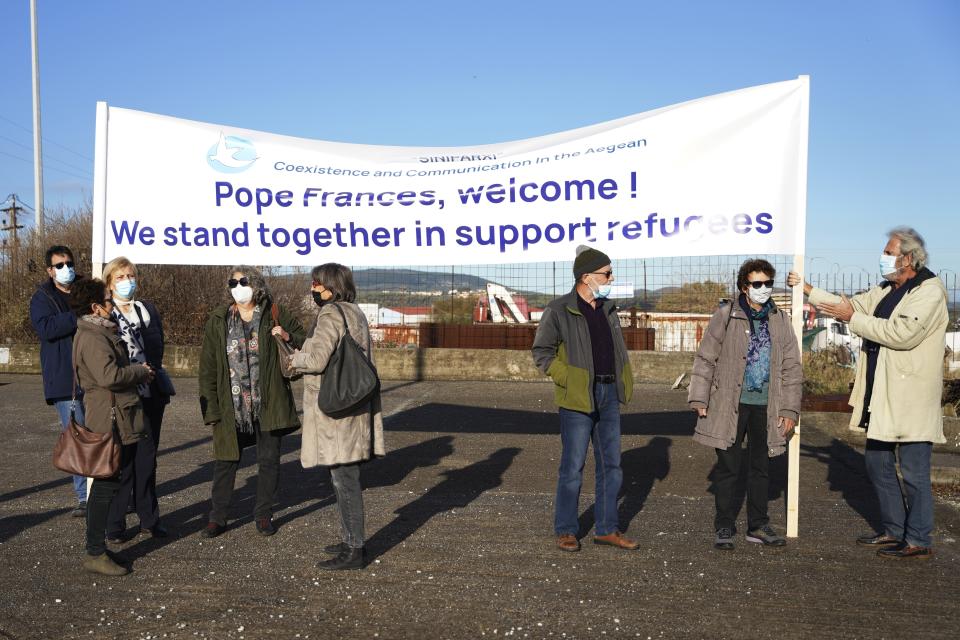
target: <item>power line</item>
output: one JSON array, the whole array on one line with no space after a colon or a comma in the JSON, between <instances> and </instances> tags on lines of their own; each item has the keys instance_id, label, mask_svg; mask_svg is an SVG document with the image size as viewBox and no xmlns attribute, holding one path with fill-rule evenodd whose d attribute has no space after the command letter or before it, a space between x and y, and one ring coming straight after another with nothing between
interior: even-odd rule
<instances>
[{"instance_id":1,"label":"power line","mask_svg":"<svg viewBox=\"0 0 960 640\"><path fill-rule=\"evenodd\" d=\"M78 175L72 172L55 167L50 166L45 168L48 170L56 172L86 181L92 180L90 176L86 176ZM0 150L0 154L25 162L32 165L34 161L23 158L7 152Z\"/></svg>"},{"instance_id":2,"label":"power line","mask_svg":"<svg viewBox=\"0 0 960 640\"><path fill-rule=\"evenodd\" d=\"M42 140L50 143L74 154L82 158L93 162L94 160L88 156L76 151L42 135ZM27 132L32 134L32 129L26 127L4 116L0 115L0 119L5 121Z\"/></svg>"},{"instance_id":3,"label":"power line","mask_svg":"<svg viewBox=\"0 0 960 640\"><path fill-rule=\"evenodd\" d=\"M44 153L44 163L51 162L49 161L57 162L61 164L92 176L88 170L69 163L47 153ZM0 139L6 140L20 147L32 152L32 148L0 134Z\"/></svg>"}]
</instances>

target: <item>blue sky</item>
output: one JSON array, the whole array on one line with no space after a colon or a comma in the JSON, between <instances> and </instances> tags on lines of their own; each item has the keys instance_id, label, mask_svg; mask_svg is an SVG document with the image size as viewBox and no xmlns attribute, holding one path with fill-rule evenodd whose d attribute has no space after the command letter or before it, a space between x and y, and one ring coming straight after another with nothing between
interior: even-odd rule
<instances>
[{"instance_id":1,"label":"blue sky","mask_svg":"<svg viewBox=\"0 0 960 640\"><path fill-rule=\"evenodd\" d=\"M104 100L116 106L309 138L372 144L446 146L493 143L561 131L728 90L811 75L807 256L813 271L875 269L888 228L911 223L927 238L934 270L960 270L960 3L955 1L656 2L364 2L166 1L160 4L110 0L88 3L38 0L46 207L75 207L92 194L95 101ZM13 192L33 204L29 0L5 0L0 8L3 99L0 103L0 199Z\"/></svg>"}]
</instances>

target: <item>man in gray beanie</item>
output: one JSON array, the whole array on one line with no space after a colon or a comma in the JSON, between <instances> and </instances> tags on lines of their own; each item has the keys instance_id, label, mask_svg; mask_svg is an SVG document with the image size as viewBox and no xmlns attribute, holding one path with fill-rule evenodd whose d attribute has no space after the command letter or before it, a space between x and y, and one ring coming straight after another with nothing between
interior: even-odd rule
<instances>
[{"instance_id":1,"label":"man in gray beanie","mask_svg":"<svg viewBox=\"0 0 960 640\"><path fill-rule=\"evenodd\" d=\"M562 450L555 506L555 530L558 548L566 552L580 551L578 510L583 468L589 443L593 442L596 465L595 535L593 543L629 550L637 549L639 544L624 537L619 530L617 503L622 482L620 407L631 399L633 385L632 372L615 305L608 297L614 277L609 257L601 251L582 245L578 247L573 269L576 284L571 292L552 301L543 312L532 350L536 366L555 382L555 400L559 408Z\"/></svg>"}]
</instances>

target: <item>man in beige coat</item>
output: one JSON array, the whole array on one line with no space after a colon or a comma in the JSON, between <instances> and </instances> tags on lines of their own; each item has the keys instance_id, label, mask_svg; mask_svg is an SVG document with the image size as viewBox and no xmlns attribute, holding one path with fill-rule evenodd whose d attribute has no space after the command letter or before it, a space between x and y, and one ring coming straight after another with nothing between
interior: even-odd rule
<instances>
[{"instance_id":1,"label":"man in beige coat","mask_svg":"<svg viewBox=\"0 0 960 640\"><path fill-rule=\"evenodd\" d=\"M900 227L891 231L880 259L880 270L886 282L852 298L840 297L803 283L811 304L831 316L849 323L851 331L864 338L849 404L853 407L850 428L867 430L865 465L878 497L884 531L861 536L856 542L878 550L878 556L891 559L928 558L932 556L933 504L930 475L932 443L944 443L941 401L943 373L944 336L948 322L946 291L940 280L926 266L928 257L922 237L912 228ZM905 493L901 489L896 470L898 452ZM792 286L800 283L799 275L791 273L787 282Z\"/></svg>"}]
</instances>

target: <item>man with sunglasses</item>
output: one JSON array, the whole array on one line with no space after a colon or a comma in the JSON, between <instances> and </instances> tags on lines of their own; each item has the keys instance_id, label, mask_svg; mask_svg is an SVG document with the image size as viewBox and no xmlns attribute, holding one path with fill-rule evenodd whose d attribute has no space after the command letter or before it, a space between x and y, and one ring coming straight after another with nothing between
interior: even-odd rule
<instances>
[{"instance_id":1,"label":"man with sunglasses","mask_svg":"<svg viewBox=\"0 0 960 640\"><path fill-rule=\"evenodd\" d=\"M40 339L40 355L44 392L47 404L55 406L59 414L62 430L69 424L73 389L73 368L72 355L73 337L77 329L76 316L70 309L69 302L70 288L76 278L73 253L67 246L53 245L45 252L45 262L48 279L40 285L31 299L29 311L31 323ZM78 502L71 515L83 518L86 514L86 477L73 476L74 489ZM75 409L75 420L82 424L84 420L83 403L79 397Z\"/></svg>"},{"instance_id":2,"label":"man with sunglasses","mask_svg":"<svg viewBox=\"0 0 960 640\"><path fill-rule=\"evenodd\" d=\"M721 550L734 550L735 523L741 502L736 490L741 474L744 440L749 464L747 476L747 541L774 547L783 547L787 541L771 527L768 514L769 458L785 453L785 442L799 419L802 385L802 370L799 346L789 318L771 299L776 271L766 259L749 259L742 264L737 275L738 299L720 306L711 319L696 355L688 395L689 407L698 414L693 440L715 449L717 462L711 475L716 508L714 548Z\"/></svg>"},{"instance_id":3,"label":"man with sunglasses","mask_svg":"<svg viewBox=\"0 0 960 640\"><path fill-rule=\"evenodd\" d=\"M596 464L595 533L593 543L633 551L640 546L620 533L617 503L622 480L620 405L629 402L633 389L632 372L615 305L609 298L613 276L610 257L600 251L581 244L572 268L576 282L572 291L550 303L544 311L537 331L532 350L536 366L554 381L555 400L559 408L562 451L556 497L554 526L558 549L568 552L580 551L578 509L583 469L588 447L592 440Z\"/></svg>"}]
</instances>

